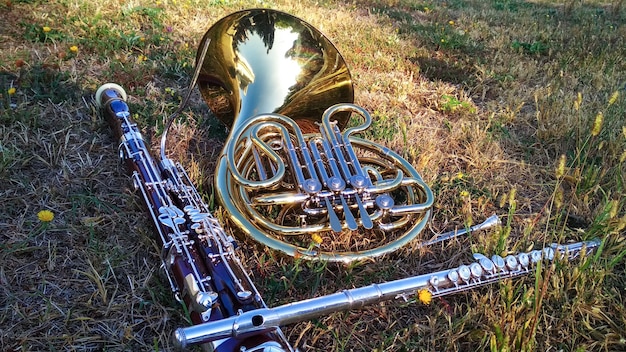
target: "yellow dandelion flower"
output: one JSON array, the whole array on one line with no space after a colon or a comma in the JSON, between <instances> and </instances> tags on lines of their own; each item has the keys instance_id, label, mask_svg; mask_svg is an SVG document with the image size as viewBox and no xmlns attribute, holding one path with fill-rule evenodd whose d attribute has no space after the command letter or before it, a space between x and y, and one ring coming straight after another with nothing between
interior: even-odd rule
<instances>
[{"instance_id":1,"label":"yellow dandelion flower","mask_svg":"<svg viewBox=\"0 0 626 352\"><path fill-rule=\"evenodd\" d=\"M140 42L144 42L145 41L145 37L140 37L139 40Z\"/></svg>"},{"instance_id":2,"label":"yellow dandelion flower","mask_svg":"<svg viewBox=\"0 0 626 352\"><path fill-rule=\"evenodd\" d=\"M448 23L450 24L448 25L453 25L456 23L452 20L451 19Z\"/></svg>"},{"instance_id":3,"label":"yellow dandelion flower","mask_svg":"<svg viewBox=\"0 0 626 352\"><path fill-rule=\"evenodd\" d=\"M48 210L42 210L37 213L37 215L38 219L43 222L51 222L54 218L54 214L52 211Z\"/></svg>"},{"instance_id":4,"label":"yellow dandelion flower","mask_svg":"<svg viewBox=\"0 0 626 352\"><path fill-rule=\"evenodd\" d=\"M71 45L73 46L70 46L69 50L73 53L77 53L78 51L78 47L75 45Z\"/></svg>"},{"instance_id":5,"label":"yellow dandelion flower","mask_svg":"<svg viewBox=\"0 0 626 352\"><path fill-rule=\"evenodd\" d=\"M463 198L469 197L469 192L465 190L464 190L460 192L460 196Z\"/></svg>"},{"instance_id":6,"label":"yellow dandelion flower","mask_svg":"<svg viewBox=\"0 0 626 352\"><path fill-rule=\"evenodd\" d=\"M12 87L7 90L8 95L12 95L16 93L16 88L14 87Z\"/></svg>"},{"instance_id":7,"label":"yellow dandelion flower","mask_svg":"<svg viewBox=\"0 0 626 352\"><path fill-rule=\"evenodd\" d=\"M432 299L432 294L429 290L425 289L420 289L418 292L418 298L420 302L427 305L431 303Z\"/></svg>"},{"instance_id":8,"label":"yellow dandelion flower","mask_svg":"<svg viewBox=\"0 0 626 352\"><path fill-rule=\"evenodd\" d=\"M565 173L566 160L566 156L563 154L562 154L559 159L558 165L557 166L555 170L555 174L556 178L561 178Z\"/></svg>"},{"instance_id":9,"label":"yellow dandelion flower","mask_svg":"<svg viewBox=\"0 0 626 352\"><path fill-rule=\"evenodd\" d=\"M458 179L462 179L464 176L465 175L461 172L459 172L456 174L456 178Z\"/></svg>"},{"instance_id":10,"label":"yellow dandelion flower","mask_svg":"<svg viewBox=\"0 0 626 352\"><path fill-rule=\"evenodd\" d=\"M51 30L51 28L47 26L43 26L42 29L43 32L46 33L50 32Z\"/></svg>"},{"instance_id":11,"label":"yellow dandelion flower","mask_svg":"<svg viewBox=\"0 0 626 352\"><path fill-rule=\"evenodd\" d=\"M619 91L615 91L610 98L608 102L608 104L609 106L615 103L617 100L619 96Z\"/></svg>"},{"instance_id":12,"label":"yellow dandelion flower","mask_svg":"<svg viewBox=\"0 0 626 352\"><path fill-rule=\"evenodd\" d=\"M592 136L597 136L600 132L602 127L603 119L603 114L604 113L600 112L596 115L593 125L593 127L591 133Z\"/></svg>"},{"instance_id":13,"label":"yellow dandelion flower","mask_svg":"<svg viewBox=\"0 0 626 352\"><path fill-rule=\"evenodd\" d=\"M441 41L441 43L445 43L445 39L442 38Z\"/></svg>"},{"instance_id":14,"label":"yellow dandelion flower","mask_svg":"<svg viewBox=\"0 0 626 352\"><path fill-rule=\"evenodd\" d=\"M141 63L147 60L147 57L143 55L139 55L137 58L137 63Z\"/></svg>"},{"instance_id":15,"label":"yellow dandelion flower","mask_svg":"<svg viewBox=\"0 0 626 352\"><path fill-rule=\"evenodd\" d=\"M317 244L321 244L323 241L323 240L321 236L317 234L314 234L310 237L312 237L313 242Z\"/></svg>"}]
</instances>

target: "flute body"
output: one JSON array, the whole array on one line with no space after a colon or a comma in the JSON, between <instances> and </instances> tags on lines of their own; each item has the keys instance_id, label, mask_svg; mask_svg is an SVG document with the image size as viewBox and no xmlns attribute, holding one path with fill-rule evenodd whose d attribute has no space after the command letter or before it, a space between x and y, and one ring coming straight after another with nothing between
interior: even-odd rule
<instances>
[{"instance_id":1,"label":"flute body","mask_svg":"<svg viewBox=\"0 0 626 352\"><path fill-rule=\"evenodd\" d=\"M583 252L588 253L601 244L595 240L563 245L553 244L545 249L503 257L496 255L489 258L479 253L474 254L475 262L451 269L348 290L329 295L291 303L277 307L259 309L218 321L179 329L175 333L175 340L179 347L227 337L243 337L269 330L275 327L308 320L335 312L360 308L367 305L389 300L398 299L409 300L422 290L426 290L431 297L437 297L469 290L508 278L513 278L531 273L536 264L543 260L552 261L558 258L573 260Z\"/></svg>"}]
</instances>

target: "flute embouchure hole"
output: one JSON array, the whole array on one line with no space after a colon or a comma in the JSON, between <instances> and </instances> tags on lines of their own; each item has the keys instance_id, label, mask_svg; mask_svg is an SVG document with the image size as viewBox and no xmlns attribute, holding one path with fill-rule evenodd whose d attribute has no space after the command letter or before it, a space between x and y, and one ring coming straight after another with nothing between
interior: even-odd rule
<instances>
[{"instance_id":1,"label":"flute embouchure hole","mask_svg":"<svg viewBox=\"0 0 626 352\"><path fill-rule=\"evenodd\" d=\"M263 324L264 320L264 318L260 315L256 315L254 316L253 316L251 321L254 326L259 326Z\"/></svg>"}]
</instances>

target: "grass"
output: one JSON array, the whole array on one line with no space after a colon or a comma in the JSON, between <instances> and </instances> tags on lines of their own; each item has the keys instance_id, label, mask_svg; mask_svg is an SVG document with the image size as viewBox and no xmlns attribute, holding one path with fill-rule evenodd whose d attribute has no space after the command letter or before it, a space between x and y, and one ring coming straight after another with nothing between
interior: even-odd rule
<instances>
[{"instance_id":1,"label":"grass","mask_svg":"<svg viewBox=\"0 0 626 352\"><path fill-rule=\"evenodd\" d=\"M626 51L626 12L622 1L460 0L438 1L379 0L354 2L264 1L253 4L288 11L321 28L339 48L351 67L357 99L377 120L366 136L399 152L420 171L437 196L431 228L439 232L476 223L495 212L505 220L501 229L419 251L409 247L372 263L345 266L296 260L241 242L244 261L270 307L358 286L454 267L469 260L472 251L501 254L540 247L545 243L575 241L597 237L604 240L602 250L578 263L546 265L529 278L503 281L490 287L436 299L429 305L388 302L353 312L341 312L284 328L289 340L304 351L519 351L617 351L626 349L625 273ZM128 89L131 107L147 138L157 143L163 120L177 105L187 85L199 40L209 26L227 13L250 6L244 2L180 0L117 2L3 0L0 4L0 196L0 344L2 351L169 351L169 333L187 321L160 271L153 231L117 157L117 142L98 116L91 97L98 85L112 81ZM174 157L184 162L209 200L215 159L225 139L224 128L211 119L200 100L195 98L175 132ZM43 208L54 212L54 220L44 224L36 216Z\"/></svg>"}]
</instances>

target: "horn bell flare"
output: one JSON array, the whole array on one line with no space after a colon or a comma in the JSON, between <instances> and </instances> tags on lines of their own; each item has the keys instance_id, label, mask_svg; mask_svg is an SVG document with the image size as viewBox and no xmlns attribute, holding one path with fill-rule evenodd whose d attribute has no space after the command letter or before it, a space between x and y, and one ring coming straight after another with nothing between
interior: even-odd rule
<instances>
[{"instance_id":1,"label":"horn bell flare","mask_svg":"<svg viewBox=\"0 0 626 352\"><path fill-rule=\"evenodd\" d=\"M296 121L305 133L315 130L315 123L319 121L324 111L330 106L337 103L352 103L354 98L351 75L343 58L333 44L321 32L302 20L286 13L267 9L253 9L234 13L220 20L207 31L200 44L200 49L209 41L206 56L202 63L198 83L202 97L219 120L234 130L247 119L262 113L277 113L289 116ZM338 125L343 128L349 118L349 113L338 117Z\"/></svg>"}]
</instances>

